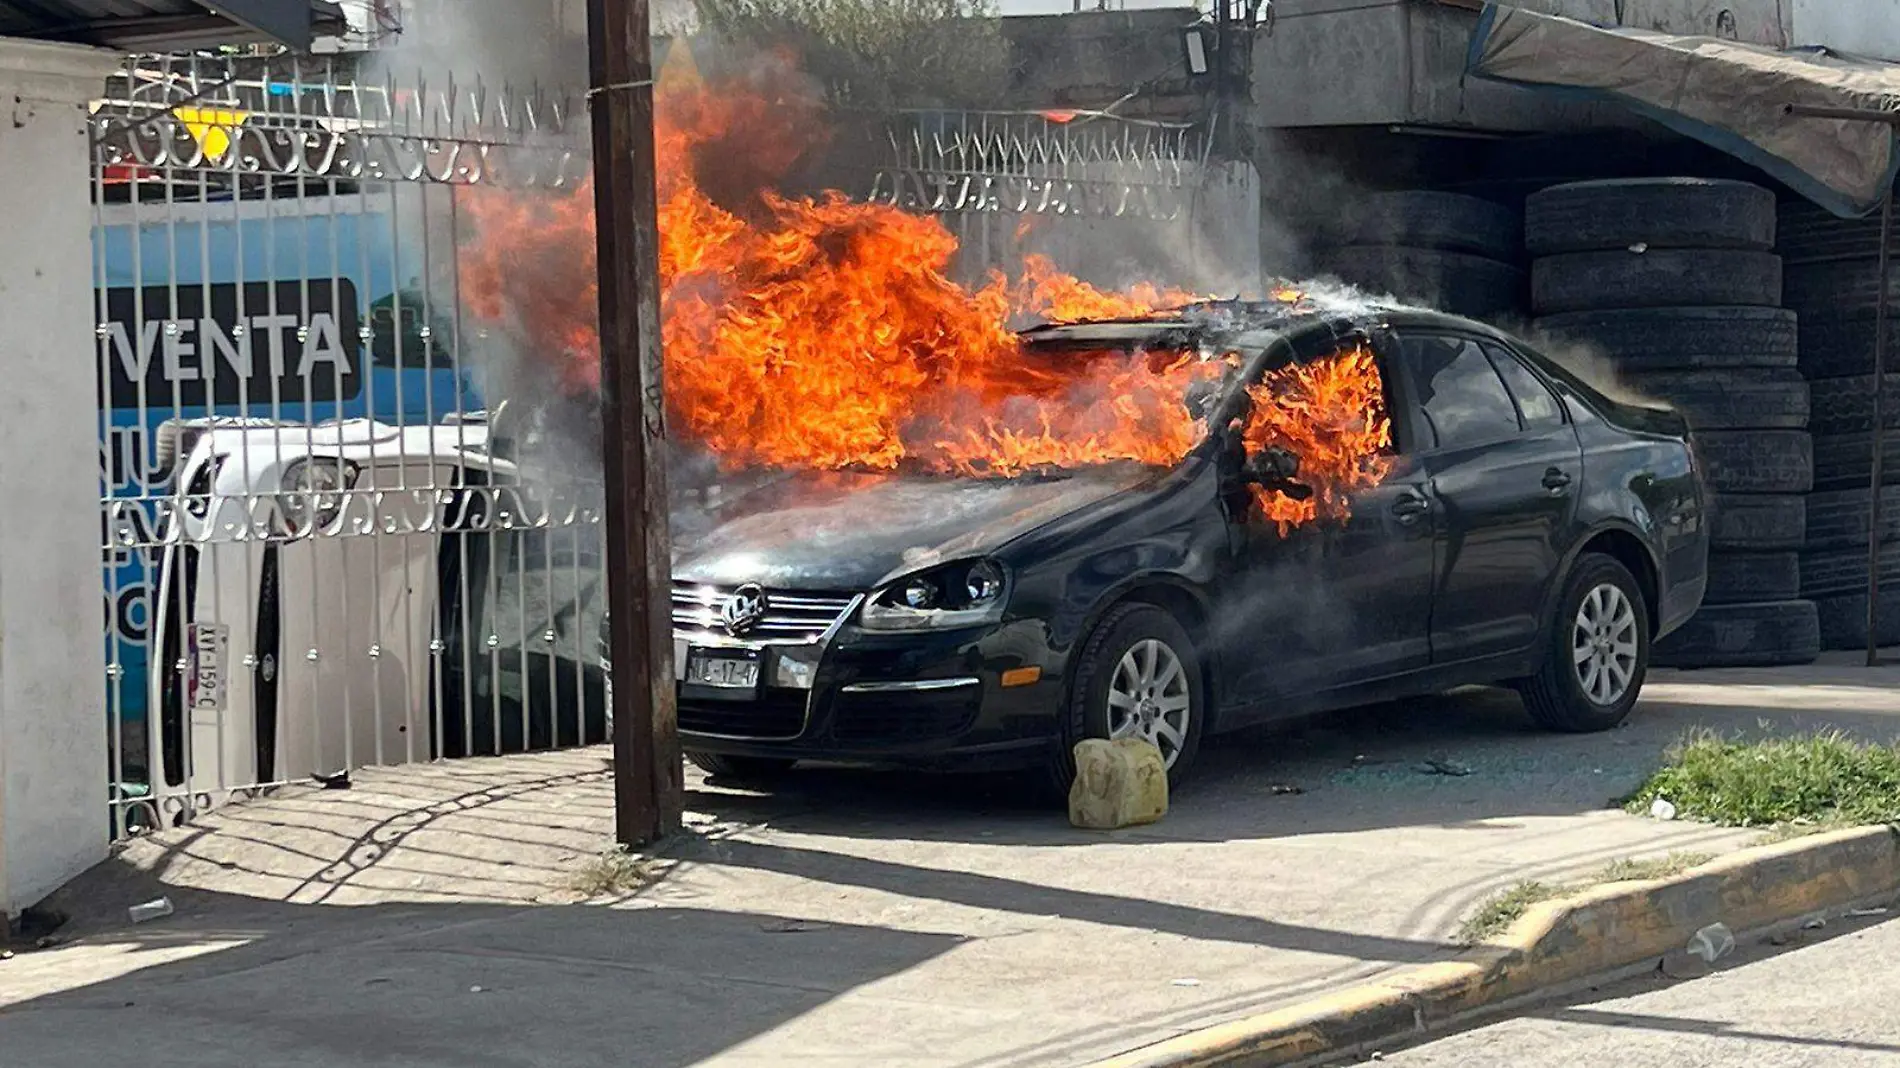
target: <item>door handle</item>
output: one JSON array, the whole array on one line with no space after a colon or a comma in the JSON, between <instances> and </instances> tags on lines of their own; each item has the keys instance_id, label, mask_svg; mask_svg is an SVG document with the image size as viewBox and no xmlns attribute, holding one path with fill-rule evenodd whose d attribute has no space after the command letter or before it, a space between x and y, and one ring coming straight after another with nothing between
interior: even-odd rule
<instances>
[{"instance_id":1,"label":"door handle","mask_svg":"<svg viewBox=\"0 0 1900 1068\"><path fill-rule=\"evenodd\" d=\"M1416 491L1404 491L1391 506L1391 511L1401 524L1411 524L1417 522L1419 518L1429 513L1431 506L1430 499Z\"/></svg>"},{"instance_id":2,"label":"door handle","mask_svg":"<svg viewBox=\"0 0 1900 1068\"><path fill-rule=\"evenodd\" d=\"M1552 466L1543 474L1542 485L1554 495L1559 495L1571 485L1572 481L1571 476L1560 469Z\"/></svg>"}]
</instances>

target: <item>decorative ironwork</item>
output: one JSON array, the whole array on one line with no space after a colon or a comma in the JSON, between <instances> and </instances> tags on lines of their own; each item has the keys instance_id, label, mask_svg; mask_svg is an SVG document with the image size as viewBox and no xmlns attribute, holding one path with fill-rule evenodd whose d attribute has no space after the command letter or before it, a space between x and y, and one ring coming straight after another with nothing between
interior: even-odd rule
<instances>
[{"instance_id":1,"label":"decorative ironwork","mask_svg":"<svg viewBox=\"0 0 1900 1068\"><path fill-rule=\"evenodd\" d=\"M913 210L940 214L991 212L1173 220L1185 216L1202 169L1202 137L1192 125L1128 119L1104 112L1078 111L1032 112L906 112L888 130L894 161L876 172L869 199Z\"/></svg>"},{"instance_id":2,"label":"decorative ironwork","mask_svg":"<svg viewBox=\"0 0 1900 1068\"><path fill-rule=\"evenodd\" d=\"M420 75L405 84L390 76L376 82L361 81L354 58L147 56L130 59L94 106L94 140L107 166L145 170L174 169L210 176L331 179L559 187L584 179L589 165L572 117L584 115L576 94L537 86L525 89L449 80L434 85Z\"/></svg>"}]
</instances>

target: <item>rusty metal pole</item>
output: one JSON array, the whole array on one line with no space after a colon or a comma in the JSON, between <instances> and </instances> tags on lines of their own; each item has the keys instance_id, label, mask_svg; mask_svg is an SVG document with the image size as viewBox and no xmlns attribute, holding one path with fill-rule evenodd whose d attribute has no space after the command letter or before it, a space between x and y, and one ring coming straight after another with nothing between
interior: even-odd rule
<instances>
[{"instance_id":1,"label":"rusty metal pole","mask_svg":"<svg viewBox=\"0 0 1900 1068\"><path fill-rule=\"evenodd\" d=\"M647 844L676 831L682 823L683 785L672 662L670 574L658 272L658 236L651 49L647 0L589 0L590 103L592 124L599 290L606 568L611 649L616 838L627 848Z\"/></svg>"},{"instance_id":2,"label":"rusty metal pole","mask_svg":"<svg viewBox=\"0 0 1900 1068\"><path fill-rule=\"evenodd\" d=\"M1867 629L1866 664L1871 667L1879 665L1878 636L1880 576L1880 536L1883 519L1882 496L1885 433L1884 382L1886 363L1890 269L1890 243L1892 239L1894 193L1890 186L1883 197L1879 242L1874 358L1872 444L1870 483L1870 528L1868 540Z\"/></svg>"}]
</instances>

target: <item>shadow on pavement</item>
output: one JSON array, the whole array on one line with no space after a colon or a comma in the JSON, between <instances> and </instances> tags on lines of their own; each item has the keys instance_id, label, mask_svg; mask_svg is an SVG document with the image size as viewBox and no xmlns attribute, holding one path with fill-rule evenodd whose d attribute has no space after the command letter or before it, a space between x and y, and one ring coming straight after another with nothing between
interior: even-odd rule
<instances>
[{"instance_id":1,"label":"shadow on pavement","mask_svg":"<svg viewBox=\"0 0 1900 1068\"><path fill-rule=\"evenodd\" d=\"M361 1065L436 1068L539 1065L683 1068L738 1046L851 991L915 968L960 943L958 936L849 925L794 926L784 917L692 909L546 908L476 905L301 906L153 887L172 896L180 911L173 918L0 963L0 978L14 995L0 1012L0 1061L25 1068L127 1064L197 1068ZM77 988L14 1001L53 969L100 971L100 978Z\"/></svg>"},{"instance_id":2,"label":"shadow on pavement","mask_svg":"<svg viewBox=\"0 0 1900 1068\"><path fill-rule=\"evenodd\" d=\"M1116 839L1214 842L1422 826L1449 828L1506 826L1498 823L1603 810L1635 790L1660 763L1669 747L1695 729L1756 736L1840 730L1876 741L1900 738L1900 669L1881 669L1873 682L1849 669L1803 687L1748 682L1749 672L1686 672L1661 675L1624 728L1591 736L1541 732L1529 722L1515 693L1481 689L1328 713L1311 719L1222 736L1204 745L1193 781L1174 798L1169 817L1157 826L1118 833ZM1070 830L1063 812L1022 777L803 767L763 787L739 787L716 780L689 780L688 807L728 821L768 823L777 830L847 837L1029 845L1090 845L1103 839Z\"/></svg>"},{"instance_id":3,"label":"shadow on pavement","mask_svg":"<svg viewBox=\"0 0 1900 1068\"><path fill-rule=\"evenodd\" d=\"M1191 938L1392 963L1416 962L1440 957L1456 949L1450 943L1376 936L1279 922L1255 916L1187 906L1142 897L1096 893L978 873L919 867L859 856L766 843L732 840L696 844L681 855L687 860L704 859L718 864L773 872L840 886L852 886L910 897L1037 917L1060 916L1064 919Z\"/></svg>"}]
</instances>

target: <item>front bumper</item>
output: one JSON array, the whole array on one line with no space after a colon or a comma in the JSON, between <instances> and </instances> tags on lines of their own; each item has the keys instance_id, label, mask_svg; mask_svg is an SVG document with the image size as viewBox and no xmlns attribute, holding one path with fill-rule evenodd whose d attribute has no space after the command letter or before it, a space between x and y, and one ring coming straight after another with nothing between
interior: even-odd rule
<instances>
[{"instance_id":1,"label":"front bumper","mask_svg":"<svg viewBox=\"0 0 1900 1068\"><path fill-rule=\"evenodd\" d=\"M818 656L810 690L768 684L755 701L720 700L715 693L682 683L679 692L679 727L684 748L711 753L842 762L1006 766L1035 762L1058 736L1063 687L1061 658L1049 649L1042 625L1031 620L926 634L878 634L847 626L835 634ZM1036 668L1038 678L1025 684L1004 686L1004 673ZM761 676L774 683L782 676L769 661ZM780 654L767 646L768 661Z\"/></svg>"}]
</instances>

